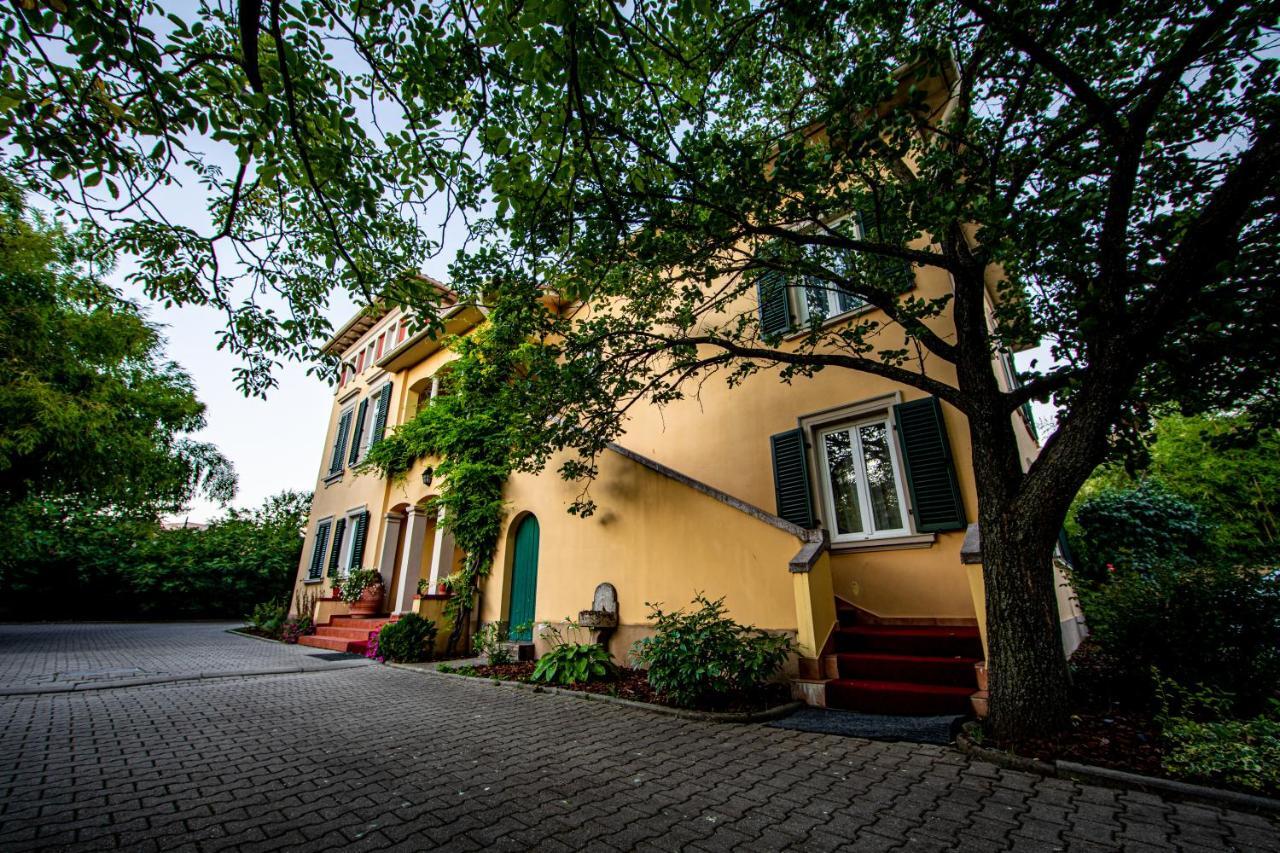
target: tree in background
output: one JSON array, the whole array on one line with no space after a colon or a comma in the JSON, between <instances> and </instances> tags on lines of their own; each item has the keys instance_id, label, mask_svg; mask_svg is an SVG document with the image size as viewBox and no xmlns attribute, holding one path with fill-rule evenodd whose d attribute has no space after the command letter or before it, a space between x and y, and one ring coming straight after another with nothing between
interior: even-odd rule
<instances>
[{"instance_id":1,"label":"tree in background","mask_svg":"<svg viewBox=\"0 0 1280 853\"><path fill-rule=\"evenodd\" d=\"M990 635L991 723L1001 738L1051 730L1065 722L1069 702L1049 560L1071 500L1145 397L1218 375L1216 405L1253 394L1276 372L1246 367L1236 342L1263 341L1276 316L1280 154L1274 3L1129 2L1122 5L853 0L815 4L528 0L471 4L226 2L203 5L189 23L150 3L16 5L5 10L0 137L18 155L5 165L31 187L96 219L142 260L137 277L156 297L218 305L229 313L224 343L247 358L240 382L249 392L268 388L275 358L309 355L325 329L319 313L335 283L368 300L380 292L427 315L435 297L407 276L436 245L419 220L430 197L493 214L467 222L475 247L453 276L476 293L513 276L623 309L570 329L561 350L577 372L558 394L545 444L576 447L586 459L564 473L591 475L591 459L620 429L630 404L675 400L714 369L734 380L771 368L785 380L828 368L875 374L940 397L968 418L977 485ZM721 316L764 281L804 281L878 309L845 326L810 325L793 345L750 312ZM1011 418L1023 403L1052 398L1061 408L1057 429L1027 472ZM174 224L155 208L183 170L204 183L210 227ZM1002 391L991 360L1043 338L1053 356ZM944 270L955 293L934 302L912 297L907 265ZM925 85L941 79L953 96L940 114ZM239 302L221 259L243 260ZM278 293L290 310L277 315L258 300L261 291ZM1274 346L1255 355L1274 365Z\"/></svg>"},{"instance_id":2,"label":"tree in background","mask_svg":"<svg viewBox=\"0 0 1280 853\"><path fill-rule=\"evenodd\" d=\"M1127 564L1126 552L1134 554L1142 565L1178 553L1193 560L1199 557L1233 565L1280 566L1280 430L1274 425L1258 425L1258 414L1167 415L1156 419L1153 428L1143 436L1143 453L1136 463L1110 462L1098 469L1081 490L1073 509L1069 529L1094 572L1105 563Z\"/></svg>"},{"instance_id":3,"label":"tree in background","mask_svg":"<svg viewBox=\"0 0 1280 853\"><path fill-rule=\"evenodd\" d=\"M81 509L150 516L177 510L198 491L225 503L235 494L236 478L230 463L213 446L185 437L204 426L204 405L196 398L190 377L177 365L163 360L163 341L157 329L145 321L137 308L101 281L112 263L112 254L88 232L70 232L25 208L20 192L0 182L0 424L0 507L28 500L43 501L46 511L73 505Z\"/></svg>"}]
</instances>

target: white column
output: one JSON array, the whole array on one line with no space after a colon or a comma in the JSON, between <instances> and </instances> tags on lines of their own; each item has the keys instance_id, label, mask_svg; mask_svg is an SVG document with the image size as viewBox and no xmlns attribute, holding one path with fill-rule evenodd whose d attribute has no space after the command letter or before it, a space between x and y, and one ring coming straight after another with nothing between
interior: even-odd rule
<instances>
[{"instance_id":1,"label":"white column","mask_svg":"<svg viewBox=\"0 0 1280 853\"><path fill-rule=\"evenodd\" d=\"M380 559L378 564L385 588L389 590L394 573L394 564L403 516L399 513L389 513L384 516L384 536Z\"/></svg>"},{"instance_id":2,"label":"white column","mask_svg":"<svg viewBox=\"0 0 1280 853\"><path fill-rule=\"evenodd\" d=\"M414 608L413 596L417 593L417 586L429 517L425 510L415 507L408 511L407 520L408 524L403 551L403 556L399 581L394 599L394 613L402 613L411 612Z\"/></svg>"},{"instance_id":3,"label":"white column","mask_svg":"<svg viewBox=\"0 0 1280 853\"><path fill-rule=\"evenodd\" d=\"M430 581L432 593L436 590L436 585L449 576L452 572L454 557L454 537L447 530L443 523L444 513L442 508L438 514L436 523L435 538L430 567Z\"/></svg>"}]
</instances>

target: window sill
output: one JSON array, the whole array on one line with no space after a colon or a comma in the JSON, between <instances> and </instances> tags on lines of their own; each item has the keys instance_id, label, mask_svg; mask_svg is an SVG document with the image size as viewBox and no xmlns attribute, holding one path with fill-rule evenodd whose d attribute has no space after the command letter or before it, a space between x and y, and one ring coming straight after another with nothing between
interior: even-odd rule
<instances>
[{"instance_id":1,"label":"window sill","mask_svg":"<svg viewBox=\"0 0 1280 853\"><path fill-rule=\"evenodd\" d=\"M332 474L326 477L322 481L326 488L334 484L342 481L344 474L345 473L341 471L335 474Z\"/></svg>"},{"instance_id":2,"label":"window sill","mask_svg":"<svg viewBox=\"0 0 1280 853\"><path fill-rule=\"evenodd\" d=\"M310 585L321 584L324 582L324 578L318 578L314 579L306 579L303 581L304 585Z\"/></svg>"},{"instance_id":3,"label":"window sill","mask_svg":"<svg viewBox=\"0 0 1280 853\"><path fill-rule=\"evenodd\" d=\"M358 383L359 377L354 377L351 381L353 384L349 390L338 396L337 401L338 405L343 405L358 396L362 387Z\"/></svg>"},{"instance_id":4,"label":"window sill","mask_svg":"<svg viewBox=\"0 0 1280 853\"><path fill-rule=\"evenodd\" d=\"M835 554L882 550L895 550L930 547L937 541L937 535L933 533L925 533L840 542L833 542L830 547L830 551Z\"/></svg>"},{"instance_id":5,"label":"window sill","mask_svg":"<svg viewBox=\"0 0 1280 853\"><path fill-rule=\"evenodd\" d=\"M876 310L876 306L870 303L861 306L830 317L823 321L818 327L819 331L825 331L834 326L848 321L860 315ZM807 321L784 335L782 339L785 342L795 341L803 338L810 334L810 327Z\"/></svg>"}]
</instances>

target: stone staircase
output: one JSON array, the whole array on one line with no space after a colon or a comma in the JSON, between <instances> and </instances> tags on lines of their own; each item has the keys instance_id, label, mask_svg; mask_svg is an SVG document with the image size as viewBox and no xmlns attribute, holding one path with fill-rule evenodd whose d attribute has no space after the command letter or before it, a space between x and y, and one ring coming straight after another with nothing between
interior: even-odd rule
<instances>
[{"instance_id":1,"label":"stone staircase","mask_svg":"<svg viewBox=\"0 0 1280 853\"><path fill-rule=\"evenodd\" d=\"M856 609L838 602L839 627L835 631L835 653L824 658L824 668L830 680L826 683L826 706L868 713L918 716L973 713L969 698L978 689L974 665L982 660L983 652L977 627L863 624Z\"/></svg>"},{"instance_id":2,"label":"stone staircase","mask_svg":"<svg viewBox=\"0 0 1280 853\"><path fill-rule=\"evenodd\" d=\"M379 631L383 625L395 620L390 616L368 617L343 616L333 616L327 625L316 626L316 634L299 638L300 645L340 652L363 654L367 651L369 633Z\"/></svg>"}]
</instances>

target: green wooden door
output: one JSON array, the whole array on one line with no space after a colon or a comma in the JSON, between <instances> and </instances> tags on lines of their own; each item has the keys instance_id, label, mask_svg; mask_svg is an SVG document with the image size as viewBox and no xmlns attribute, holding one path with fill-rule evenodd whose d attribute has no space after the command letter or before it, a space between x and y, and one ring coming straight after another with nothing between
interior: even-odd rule
<instances>
[{"instance_id":1,"label":"green wooden door","mask_svg":"<svg viewBox=\"0 0 1280 853\"><path fill-rule=\"evenodd\" d=\"M531 515L524 518L517 529L512 566L513 575L510 588L509 624L512 630L510 636L513 641L530 641L532 637L532 623L535 617L535 603L537 580L539 540L539 525L536 518ZM524 626L522 630L516 630L520 626Z\"/></svg>"}]
</instances>

